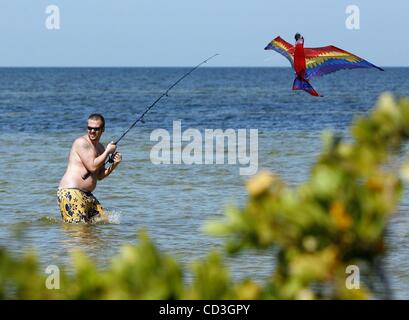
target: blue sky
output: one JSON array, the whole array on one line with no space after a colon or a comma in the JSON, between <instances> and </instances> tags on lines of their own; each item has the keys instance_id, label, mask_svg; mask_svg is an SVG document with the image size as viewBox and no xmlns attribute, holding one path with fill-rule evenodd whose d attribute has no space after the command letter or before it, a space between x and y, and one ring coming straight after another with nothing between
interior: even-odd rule
<instances>
[{"instance_id":1,"label":"blue sky","mask_svg":"<svg viewBox=\"0 0 409 320\"><path fill-rule=\"evenodd\" d=\"M307 48L332 44L354 53L380 66L409 66L409 42L406 34L409 30L409 0L378 1L359 0L318 0L298 1L246 0L66 0L1 0L0 21L0 31L1 43L0 66L192 66L214 53L222 54L211 62L211 66L288 66L288 61L273 51L263 51L264 46L278 34L292 42L295 31L304 33ZM61 17L61 29L50 31L45 28L46 7L52 4L59 6ZM344 24L348 16L345 11L347 6L353 4L360 8L360 30L348 30Z\"/></svg>"}]
</instances>

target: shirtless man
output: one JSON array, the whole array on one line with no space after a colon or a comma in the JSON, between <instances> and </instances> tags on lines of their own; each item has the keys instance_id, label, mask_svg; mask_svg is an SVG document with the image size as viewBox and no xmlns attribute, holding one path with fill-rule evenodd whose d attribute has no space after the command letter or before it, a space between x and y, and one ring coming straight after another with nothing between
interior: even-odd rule
<instances>
[{"instance_id":1,"label":"shirtless man","mask_svg":"<svg viewBox=\"0 0 409 320\"><path fill-rule=\"evenodd\" d=\"M72 223L87 222L92 222L96 220L106 220L106 216L104 210L98 201L91 192L96 188L97 180L101 180L105 178L118 166L122 159L121 154L115 153L116 145L112 142L108 144L106 148L99 142L105 127L105 121L103 116L99 114L92 114L88 117L87 126L87 134L76 139L73 144L69 155L68 166L66 171L60 182L57 194L59 206L62 218L66 222ZM105 168L104 163L110 154L114 154L113 163L109 168Z\"/></svg>"}]
</instances>

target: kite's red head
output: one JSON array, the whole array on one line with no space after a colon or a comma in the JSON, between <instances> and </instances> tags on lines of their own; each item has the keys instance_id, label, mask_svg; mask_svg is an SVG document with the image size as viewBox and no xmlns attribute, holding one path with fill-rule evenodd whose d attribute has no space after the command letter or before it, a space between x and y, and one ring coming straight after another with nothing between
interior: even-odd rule
<instances>
[{"instance_id":1,"label":"kite's red head","mask_svg":"<svg viewBox=\"0 0 409 320\"><path fill-rule=\"evenodd\" d=\"M303 36L299 33L296 33L295 36L295 40L298 41L301 37L303 40Z\"/></svg>"}]
</instances>

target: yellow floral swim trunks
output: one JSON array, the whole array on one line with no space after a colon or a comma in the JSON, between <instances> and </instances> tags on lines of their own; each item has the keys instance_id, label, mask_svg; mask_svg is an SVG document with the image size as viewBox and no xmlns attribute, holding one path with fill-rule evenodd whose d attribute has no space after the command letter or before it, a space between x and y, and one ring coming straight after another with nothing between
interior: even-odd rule
<instances>
[{"instance_id":1,"label":"yellow floral swim trunks","mask_svg":"<svg viewBox=\"0 0 409 320\"><path fill-rule=\"evenodd\" d=\"M79 189L71 188L64 188L57 191L58 202L62 218L66 222L70 223L89 222L94 222L97 220L105 219L106 217L105 211L99 202L94 196L91 192L86 192Z\"/></svg>"}]
</instances>

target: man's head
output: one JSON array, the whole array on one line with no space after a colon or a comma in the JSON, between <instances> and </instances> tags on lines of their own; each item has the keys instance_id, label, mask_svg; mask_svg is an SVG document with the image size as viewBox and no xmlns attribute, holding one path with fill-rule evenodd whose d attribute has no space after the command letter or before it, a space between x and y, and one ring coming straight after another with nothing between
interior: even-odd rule
<instances>
[{"instance_id":1,"label":"man's head","mask_svg":"<svg viewBox=\"0 0 409 320\"><path fill-rule=\"evenodd\" d=\"M101 136L104 131L105 125L105 121L104 117L100 114L92 114L88 117L87 124L87 128L88 136L91 141L99 141L99 140Z\"/></svg>"},{"instance_id":2,"label":"man's head","mask_svg":"<svg viewBox=\"0 0 409 320\"><path fill-rule=\"evenodd\" d=\"M300 33L296 33L295 36L295 40L297 41L301 38L303 38L301 34Z\"/></svg>"}]
</instances>

